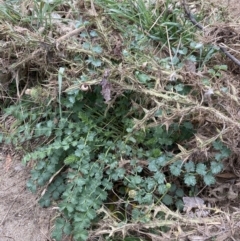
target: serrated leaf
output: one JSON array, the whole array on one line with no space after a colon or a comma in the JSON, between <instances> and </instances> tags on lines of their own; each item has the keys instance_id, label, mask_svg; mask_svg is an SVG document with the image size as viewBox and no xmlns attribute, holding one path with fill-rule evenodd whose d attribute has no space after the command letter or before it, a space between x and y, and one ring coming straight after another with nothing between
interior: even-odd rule
<instances>
[{"instance_id":1,"label":"serrated leaf","mask_svg":"<svg viewBox=\"0 0 240 241\"><path fill-rule=\"evenodd\" d=\"M96 31L95 30L91 30L90 32L90 36L93 37L97 37L98 35Z\"/></svg>"},{"instance_id":2,"label":"serrated leaf","mask_svg":"<svg viewBox=\"0 0 240 241\"><path fill-rule=\"evenodd\" d=\"M151 160L148 166L148 169L153 172L157 172L158 171L158 167L156 163L156 160Z\"/></svg>"},{"instance_id":3,"label":"serrated leaf","mask_svg":"<svg viewBox=\"0 0 240 241\"><path fill-rule=\"evenodd\" d=\"M190 46L191 48L195 49L199 49L203 47L203 44L202 43L192 42L191 41Z\"/></svg>"},{"instance_id":4,"label":"serrated leaf","mask_svg":"<svg viewBox=\"0 0 240 241\"><path fill-rule=\"evenodd\" d=\"M183 49L178 50L178 53L184 55L186 55L188 51L188 48L184 47L183 48Z\"/></svg>"},{"instance_id":5,"label":"serrated leaf","mask_svg":"<svg viewBox=\"0 0 240 241\"><path fill-rule=\"evenodd\" d=\"M39 161L35 169L37 170L41 170L45 168L46 164L46 162L44 161Z\"/></svg>"},{"instance_id":6,"label":"serrated leaf","mask_svg":"<svg viewBox=\"0 0 240 241\"><path fill-rule=\"evenodd\" d=\"M137 77L140 82L145 84L152 79L147 75L143 73L139 73L141 74L137 74Z\"/></svg>"},{"instance_id":7,"label":"serrated leaf","mask_svg":"<svg viewBox=\"0 0 240 241\"><path fill-rule=\"evenodd\" d=\"M146 195L142 197L142 203L147 204L151 204L153 201L153 197L151 193L147 193Z\"/></svg>"},{"instance_id":8,"label":"serrated leaf","mask_svg":"<svg viewBox=\"0 0 240 241\"><path fill-rule=\"evenodd\" d=\"M183 210L184 206L184 204L182 200L177 200L175 204L176 208L179 210Z\"/></svg>"},{"instance_id":9,"label":"serrated leaf","mask_svg":"<svg viewBox=\"0 0 240 241\"><path fill-rule=\"evenodd\" d=\"M164 167L166 165L167 161L167 160L166 156L162 155L164 156L160 156L160 157L156 159L156 164L161 167Z\"/></svg>"},{"instance_id":10,"label":"serrated leaf","mask_svg":"<svg viewBox=\"0 0 240 241\"><path fill-rule=\"evenodd\" d=\"M70 204L69 203L66 207L66 208L70 214L71 213L74 211L74 206Z\"/></svg>"},{"instance_id":11,"label":"serrated leaf","mask_svg":"<svg viewBox=\"0 0 240 241\"><path fill-rule=\"evenodd\" d=\"M92 48L93 52L98 53L96 54L101 54L103 50L102 49L99 45L97 46L95 46Z\"/></svg>"},{"instance_id":12,"label":"serrated leaf","mask_svg":"<svg viewBox=\"0 0 240 241\"><path fill-rule=\"evenodd\" d=\"M64 159L64 164L67 165L68 165L77 161L78 160L76 156L75 155L72 155L68 156L68 157Z\"/></svg>"},{"instance_id":13,"label":"serrated leaf","mask_svg":"<svg viewBox=\"0 0 240 241\"><path fill-rule=\"evenodd\" d=\"M106 179L105 178L102 182L102 185L107 189L105 190L110 190L114 187L113 186L112 182L111 182Z\"/></svg>"},{"instance_id":14,"label":"serrated leaf","mask_svg":"<svg viewBox=\"0 0 240 241\"><path fill-rule=\"evenodd\" d=\"M31 181L29 179L26 185L29 190L34 193L36 192L37 188L37 186Z\"/></svg>"},{"instance_id":15,"label":"serrated leaf","mask_svg":"<svg viewBox=\"0 0 240 241\"><path fill-rule=\"evenodd\" d=\"M123 168L117 168L115 171L114 175L113 180L116 180L124 178L125 173L125 169Z\"/></svg>"},{"instance_id":16,"label":"serrated leaf","mask_svg":"<svg viewBox=\"0 0 240 241\"><path fill-rule=\"evenodd\" d=\"M217 174L223 170L223 164L218 162L212 161L211 164L211 171L213 174Z\"/></svg>"},{"instance_id":17,"label":"serrated leaf","mask_svg":"<svg viewBox=\"0 0 240 241\"><path fill-rule=\"evenodd\" d=\"M86 213L87 217L91 220L93 220L96 216L96 211L92 209L88 209Z\"/></svg>"},{"instance_id":18,"label":"serrated leaf","mask_svg":"<svg viewBox=\"0 0 240 241\"><path fill-rule=\"evenodd\" d=\"M225 70L225 72L228 68L228 66L226 65L214 65L214 67L212 67L216 70Z\"/></svg>"},{"instance_id":19,"label":"serrated leaf","mask_svg":"<svg viewBox=\"0 0 240 241\"><path fill-rule=\"evenodd\" d=\"M158 186L158 190L159 194L163 194L167 192L168 189L165 184L162 184Z\"/></svg>"},{"instance_id":20,"label":"serrated leaf","mask_svg":"<svg viewBox=\"0 0 240 241\"><path fill-rule=\"evenodd\" d=\"M140 176L136 175L137 176L132 177L132 182L137 185L138 183L139 185L142 181L143 180Z\"/></svg>"},{"instance_id":21,"label":"serrated leaf","mask_svg":"<svg viewBox=\"0 0 240 241\"><path fill-rule=\"evenodd\" d=\"M183 161L177 161L171 165L170 166L170 170L172 174L172 175L177 176L179 176L181 174L182 162Z\"/></svg>"},{"instance_id":22,"label":"serrated leaf","mask_svg":"<svg viewBox=\"0 0 240 241\"><path fill-rule=\"evenodd\" d=\"M213 173L209 173L204 176L204 181L206 185L211 185L215 183L215 179L213 175L211 174Z\"/></svg>"},{"instance_id":23,"label":"serrated leaf","mask_svg":"<svg viewBox=\"0 0 240 241\"><path fill-rule=\"evenodd\" d=\"M184 166L186 171L189 172L194 172L195 170L195 164L191 161L189 161L185 163Z\"/></svg>"},{"instance_id":24,"label":"serrated leaf","mask_svg":"<svg viewBox=\"0 0 240 241\"><path fill-rule=\"evenodd\" d=\"M163 184L165 181L165 175L163 173L159 172L158 172L154 174L154 176L155 180L159 183L157 184Z\"/></svg>"},{"instance_id":25,"label":"serrated leaf","mask_svg":"<svg viewBox=\"0 0 240 241\"><path fill-rule=\"evenodd\" d=\"M185 174L184 179L184 183L188 186L195 186L196 184L196 180L195 176L189 174Z\"/></svg>"},{"instance_id":26,"label":"serrated leaf","mask_svg":"<svg viewBox=\"0 0 240 241\"><path fill-rule=\"evenodd\" d=\"M100 59L96 59L92 57L89 57L88 60L86 60L87 63L91 63L94 67L100 67L102 65L102 61Z\"/></svg>"},{"instance_id":27,"label":"serrated leaf","mask_svg":"<svg viewBox=\"0 0 240 241\"><path fill-rule=\"evenodd\" d=\"M70 235L72 231L72 227L70 223L66 223L64 226L63 230L64 234L69 235Z\"/></svg>"},{"instance_id":28,"label":"serrated leaf","mask_svg":"<svg viewBox=\"0 0 240 241\"><path fill-rule=\"evenodd\" d=\"M85 230L79 230L78 232L74 233L73 237L74 237L75 240L80 241L86 241L88 238L88 232Z\"/></svg>"},{"instance_id":29,"label":"serrated leaf","mask_svg":"<svg viewBox=\"0 0 240 241\"><path fill-rule=\"evenodd\" d=\"M57 241L61 241L62 239L62 230L55 228L55 229L52 233L51 237Z\"/></svg>"},{"instance_id":30,"label":"serrated leaf","mask_svg":"<svg viewBox=\"0 0 240 241\"><path fill-rule=\"evenodd\" d=\"M213 142L213 146L216 150L220 150L224 147L223 146L222 142L218 141L214 141L216 142Z\"/></svg>"},{"instance_id":31,"label":"serrated leaf","mask_svg":"<svg viewBox=\"0 0 240 241\"><path fill-rule=\"evenodd\" d=\"M149 177L145 179L146 187L148 191L152 191L154 188L156 184L155 180L152 178Z\"/></svg>"},{"instance_id":32,"label":"serrated leaf","mask_svg":"<svg viewBox=\"0 0 240 241\"><path fill-rule=\"evenodd\" d=\"M196 171L199 175L203 176L206 175L207 171L206 170L206 165L202 163L198 163L196 166Z\"/></svg>"},{"instance_id":33,"label":"serrated leaf","mask_svg":"<svg viewBox=\"0 0 240 241\"><path fill-rule=\"evenodd\" d=\"M179 84L175 86L174 87L177 92L181 92L183 90L184 86L183 84Z\"/></svg>"},{"instance_id":34,"label":"serrated leaf","mask_svg":"<svg viewBox=\"0 0 240 241\"><path fill-rule=\"evenodd\" d=\"M57 218L55 221L55 225L57 229L62 229L65 223L65 220L62 218Z\"/></svg>"},{"instance_id":35,"label":"serrated leaf","mask_svg":"<svg viewBox=\"0 0 240 241\"><path fill-rule=\"evenodd\" d=\"M90 43L86 42L85 41L82 45L82 46L85 50L89 50L91 46Z\"/></svg>"}]
</instances>

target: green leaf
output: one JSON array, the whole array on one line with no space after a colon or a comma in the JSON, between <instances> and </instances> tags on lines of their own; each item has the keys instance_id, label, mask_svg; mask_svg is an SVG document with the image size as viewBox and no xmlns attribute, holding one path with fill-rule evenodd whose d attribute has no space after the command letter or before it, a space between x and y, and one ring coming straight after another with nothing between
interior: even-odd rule
<instances>
[{"instance_id":1,"label":"green leaf","mask_svg":"<svg viewBox=\"0 0 240 241\"><path fill-rule=\"evenodd\" d=\"M167 205L172 205L173 204L173 200L172 196L171 196L167 194L162 198L162 202Z\"/></svg>"},{"instance_id":2,"label":"green leaf","mask_svg":"<svg viewBox=\"0 0 240 241\"><path fill-rule=\"evenodd\" d=\"M148 169L153 172L157 172L158 171L158 167L156 163L156 160L151 160L148 166Z\"/></svg>"},{"instance_id":3,"label":"green leaf","mask_svg":"<svg viewBox=\"0 0 240 241\"><path fill-rule=\"evenodd\" d=\"M51 237L57 241L61 241L62 239L62 230L60 229L55 228L51 235Z\"/></svg>"},{"instance_id":4,"label":"green leaf","mask_svg":"<svg viewBox=\"0 0 240 241\"><path fill-rule=\"evenodd\" d=\"M135 185L136 185L140 184L143 180L140 176L136 175L137 176L133 176L131 179L132 183Z\"/></svg>"},{"instance_id":5,"label":"green leaf","mask_svg":"<svg viewBox=\"0 0 240 241\"><path fill-rule=\"evenodd\" d=\"M174 184L171 184L171 186L169 190L169 192L173 192L172 193L176 191L177 187L176 184L172 183Z\"/></svg>"},{"instance_id":6,"label":"green leaf","mask_svg":"<svg viewBox=\"0 0 240 241\"><path fill-rule=\"evenodd\" d=\"M165 181L165 175L164 174L160 172L156 172L154 175L155 180L159 183L157 184L163 184Z\"/></svg>"},{"instance_id":7,"label":"green leaf","mask_svg":"<svg viewBox=\"0 0 240 241\"><path fill-rule=\"evenodd\" d=\"M50 199L46 199L44 203L43 207L50 207L51 203L51 200Z\"/></svg>"},{"instance_id":8,"label":"green leaf","mask_svg":"<svg viewBox=\"0 0 240 241\"><path fill-rule=\"evenodd\" d=\"M117 168L114 173L113 178L113 180L123 179L125 175L125 169L123 168Z\"/></svg>"},{"instance_id":9,"label":"green leaf","mask_svg":"<svg viewBox=\"0 0 240 241\"><path fill-rule=\"evenodd\" d=\"M145 193L147 194L143 196L142 199L142 203L145 204L151 204L153 201L153 195L150 193Z\"/></svg>"},{"instance_id":10,"label":"green leaf","mask_svg":"<svg viewBox=\"0 0 240 241\"><path fill-rule=\"evenodd\" d=\"M74 206L70 204L69 203L66 207L66 208L70 214L71 213L74 211Z\"/></svg>"},{"instance_id":11,"label":"green leaf","mask_svg":"<svg viewBox=\"0 0 240 241\"><path fill-rule=\"evenodd\" d=\"M215 179L213 175L211 174L213 173L209 173L204 176L204 181L206 185L210 185L215 184Z\"/></svg>"},{"instance_id":12,"label":"green leaf","mask_svg":"<svg viewBox=\"0 0 240 241\"><path fill-rule=\"evenodd\" d=\"M93 220L96 216L96 211L92 209L88 209L86 213L87 217L91 220Z\"/></svg>"},{"instance_id":13,"label":"green leaf","mask_svg":"<svg viewBox=\"0 0 240 241\"><path fill-rule=\"evenodd\" d=\"M90 50L91 46L90 43L86 42L85 41L82 45L82 47L86 50Z\"/></svg>"},{"instance_id":14,"label":"green leaf","mask_svg":"<svg viewBox=\"0 0 240 241\"><path fill-rule=\"evenodd\" d=\"M176 208L179 210L183 210L184 206L184 204L182 200L178 199L175 204Z\"/></svg>"},{"instance_id":15,"label":"green leaf","mask_svg":"<svg viewBox=\"0 0 240 241\"><path fill-rule=\"evenodd\" d=\"M177 92L179 92L183 91L184 87L184 85L182 84L178 84L175 86L174 87Z\"/></svg>"},{"instance_id":16,"label":"green leaf","mask_svg":"<svg viewBox=\"0 0 240 241\"><path fill-rule=\"evenodd\" d=\"M191 129L189 130L193 129L193 126L191 122L184 122L183 125L186 129Z\"/></svg>"},{"instance_id":17,"label":"green leaf","mask_svg":"<svg viewBox=\"0 0 240 241\"><path fill-rule=\"evenodd\" d=\"M98 44L97 46L95 46L92 48L93 52L98 53L96 54L101 54L103 50L102 49Z\"/></svg>"},{"instance_id":18,"label":"green leaf","mask_svg":"<svg viewBox=\"0 0 240 241\"><path fill-rule=\"evenodd\" d=\"M175 195L181 198L185 195L184 194L183 189L179 188L178 188L175 194L177 194Z\"/></svg>"},{"instance_id":19,"label":"green leaf","mask_svg":"<svg viewBox=\"0 0 240 241\"><path fill-rule=\"evenodd\" d=\"M60 195L61 194L57 191L55 191L52 193L52 197L54 200L58 200Z\"/></svg>"},{"instance_id":20,"label":"green leaf","mask_svg":"<svg viewBox=\"0 0 240 241\"><path fill-rule=\"evenodd\" d=\"M34 193L36 192L37 188L37 186L30 180L28 180L26 185L29 190Z\"/></svg>"},{"instance_id":21,"label":"green leaf","mask_svg":"<svg viewBox=\"0 0 240 241\"><path fill-rule=\"evenodd\" d=\"M184 47L183 48L183 49L178 50L178 53L184 55L186 55L188 52L188 48Z\"/></svg>"},{"instance_id":22,"label":"green leaf","mask_svg":"<svg viewBox=\"0 0 240 241\"><path fill-rule=\"evenodd\" d=\"M146 187L148 191L152 191L155 187L156 183L154 179L150 177L146 178L145 181Z\"/></svg>"},{"instance_id":23,"label":"green leaf","mask_svg":"<svg viewBox=\"0 0 240 241\"><path fill-rule=\"evenodd\" d=\"M184 179L185 184L188 186L195 186L196 184L196 180L195 176L189 174L185 174Z\"/></svg>"},{"instance_id":24,"label":"green leaf","mask_svg":"<svg viewBox=\"0 0 240 241\"><path fill-rule=\"evenodd\" d=\"M180 61L178 57L176 56L174 56L171 60L171 64L173 65L177 65L179 62Z\"/></svg>"},{"instance_id":25,"label":"green leaf","mask_svg":"<svg viewBox=\"0 0 240 241\"><path fill-rule=\"evenodd\" d=\"M227 65L214 65L213 69L214 68L216 70L223 70L227 71L228 67Z\"/></svg>"},{"instance_id":26,"label":"green leaf","mask_svg":"<svg viewBox=\"0 0 240 241\"><path fill-rule=\"evenodd\" d=\"M90 33L89 33L91 37L97 37L98 35L96 31L95 30L91 30Z\"/></svg>"},{"instance_id":27,"label":"green leaf","mask_svg":"<svg viewBox=\"0 0 240 241\"><path fill-rule=\"evenodd\" d=\"M76 234L75 231L73 236L76 241L86 241L88 238L88 232L85 230L78 230L78 231Z\"/></svg>"},{"instance_id":28,"label":"green leaf","mask_svg":"<svg viewBox=\"0 0 240 241\"><path fill-rule=\"evenodd\" d=\"M203 44L202 43L192 42L191 41L190 46L192 49L199 49L203 48Z\"/></svg>"},{"instance_id":29,"label":"green leaf","mask_svg":"<svg viewBox=\"0 0 240 241\"><path fill-rule=\"evenodd\" d=\"M213 143L213 147L217 150L221 150L223 147L223 146L222 142L218 141L214 141Z\"/></svg>"},{"instance_id":30,"label":"green leaf","mask_svg":"<svg viewBox=\"0 0 240 241\"><path fill-rule=\"evenodd\" d=\"M206 175L207 171L206 170L206 165L202 163L198 163L196 166L196 171L199 175L203 176Z\"/></svg>"},{"instance_id":31,"label":"green leaf","mask_svg":"<svg viewBox=\"0 0 240 241\"><path fill-rule=\"evenodd\" d=\"M86 183L86 179L78 177L76 180L76 183L78 187L81 187L85 185Z\"/></svg>"},{"instance_id":32,"label":"green leaf","mask_svg":"<svg viewBox=\"0 0 240 241\"><path fill-rule=\"evenodd\" d=\"M70 235L72 231L72 227L70 223L66 223L64 226L63 231L66 235Z\"/></svg>"},{"instance_id":33,"label":"green leaf","mask_svg":"<svg viewBox=\"0 0 240 241\"><path fill-rule=\"evenodd\" d=\"M211 164L211 171L213 174L217 174L221 172L223 169L223 164L218 162L212 161Z\"/></svg>"},{"instance_id":34,"label":"green leaf","mask_svg":"<svg viewBox=\"0 0 240 241\"><path fill-rule=\"evenodd\" d=\"M76 162L78 159L75 155L72 155L68 156L68 157L64 159L64 164L66 165L70 165L72 163Z\"/></svg>"},{"instance_id":35,"label":"green leaf","mask_svg":"<svg viewBox=\"0 0 240 241\"><path fill-rule=\"evenodd\" d=\"M184 164L184 165L186 172L194 172L195 170L195 164L191 161L189 161Z\"/></svg>"},{"instance_id":36,"label":"green leaf","mask_svg":"<svg viewBox=\"0 0 240 241\"><path fill-rule=\"evenodd\" d=\"M180 176L181 172L182 165L182 161L178 160L180 161L177 161L171 165L170 166L170 172L171 170L172 175L176 176Z\"/></svg>"},{"instance_id":37,"label":"green leaf","mask_svg":"<svg viewBox=\"0 0 240 241\"><path fill-rule=\"evenodd\" d=\"M89 57L88 60L86 60L87 63L91 63L94 67L100 67L102 65L102 61L100 59L92 58L94 57Z\"/></svg>"},{"instance_id":38,"label":"green leaf","mask_svg":"<svg viewBox=\"0 0 240 241\"><path fill-rule=\"evenodd\" d=\"M164 156L159 156L161 157L157 158L156 163L159 167L164 167L166 165L167 161L167 160L166 156L162 155Z\"/></svg>"},{"instance_id":39,"label":"green leaf","mask_svg":"<svg viewBox=\"0 0 240 241\"><path fill-rule=\"evenodd\" d=\"M46 164L46 162L44 161L39 161L35 169L37 170L41 170L45 168Z\"/></svg>"},{"instance_id":40,"label":"green leaf","mask_svg":"<svg viewBox=\"0 0 240 241\"><path fill-rule=\"evenodd\" d=\"M143 73L139 73L138 75L137 73L137 78L141 83L145 84L152 79L147 75Z\"/></svg>"},{"instance_id":41,"label":"green leaf","mask_svg":"<svg viewBox=\"0 0 240 241\"><path fill-rule=\"evenodd\" d=\"M162 184L158 186L158 190L159 194L163 194L167 192L168 190L168 189L165 184Z\"/></svg>"},{"instance_id":42,"label":"green leaf","mask_svg":"<svg viewBox=\"0 0 240 241\"><path fill-rule=\"evenodd\" d=\"M102 182L102 184L106 190L111 190L113 187L113 183L106 179L105 178Z\"/></svg>"}]
</instances>

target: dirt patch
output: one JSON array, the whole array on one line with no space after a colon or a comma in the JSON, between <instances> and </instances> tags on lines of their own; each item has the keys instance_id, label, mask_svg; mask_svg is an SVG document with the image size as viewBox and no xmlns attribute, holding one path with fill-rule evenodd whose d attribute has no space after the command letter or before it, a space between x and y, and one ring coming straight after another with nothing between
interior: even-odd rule
<instances>
[{"instance_id":1,"label":"dirt patch","mask_svg":"<svg viewBox=\"0 0 240 241\"><path fill-rule=\"evenodd\" d=\"M239 0L211 0L211 3L216 4L216 6L221 6L223 8L227 9L229 19L231 19L231 22L234 21L239 23L240 21L240 9Z\"/></svg>"},{"instance_id":2,"label":"dirt patch","mask_svg":"<svg viewBox=\"0 0 240 241\"><path fill-rule=\"evenodd\" d=\"M26 181L29 176L29 169L19 162L14 160L10 163L7 163L6 156L1 156L0 165L0 241L46 241L52 240L50 237L50 231L52 224L52 220L56 214L52 208L44 209L40 207L37 201L37 195L34 195L26 189Z\"/></svg>"}]
</instances>

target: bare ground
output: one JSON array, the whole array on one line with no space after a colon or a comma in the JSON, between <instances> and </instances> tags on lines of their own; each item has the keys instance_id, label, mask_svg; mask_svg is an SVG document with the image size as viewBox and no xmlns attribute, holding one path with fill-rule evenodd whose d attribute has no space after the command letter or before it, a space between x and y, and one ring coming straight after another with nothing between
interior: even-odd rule
<instances>
[{"instance_id":1,"label":"bare ground","mask_svg":"<svg viewBox=\"0 0 240 241\"><path fill-rule=\"evenodd\" d=\"M7 163L6 156L2 156L0 163L0 241L50 241L51 239L49 236L51 224L54 217L54 211L50 208L44 209L39 206L36 195L29 192L26 188L26 181L29 176L29 169L16 160L12 160L11 163Z\"/></svg>"}]
</instances>

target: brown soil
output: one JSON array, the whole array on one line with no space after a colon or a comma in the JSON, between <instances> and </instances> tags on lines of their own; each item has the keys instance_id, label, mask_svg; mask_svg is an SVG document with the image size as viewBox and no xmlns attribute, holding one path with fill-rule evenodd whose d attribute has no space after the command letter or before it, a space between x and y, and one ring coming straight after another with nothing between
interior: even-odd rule
<instances>
[{"instance_id":1,"label":"brown soil","mask_svg":"<svg viewBox=\"0 0 240 241\"><path fill-rule=\"evenodd\" d=\"M239 0L213 0L209 1L211 2L217 6L221 6L223 8L227 9L228 14L229 18L234 25L234 23L239 23L240 21L240 9Z\"/></svg>"},{"instance_id":2,"label":"brown soil","mask_svg":"<svg viewBox=\"0 0 240 241\"><path fill-rule=\"evenodd\" d=\"M29 192L26 188L26 181L29 176L29 169L17 161L11 160L10 162L6 160L6 156L1 156L0 165L0 241L50 241L50 229L52 221L51 221L54 217L54 211L52 208L44 209L39 206L36 195Z\"/></svg>"}]
</instances>

